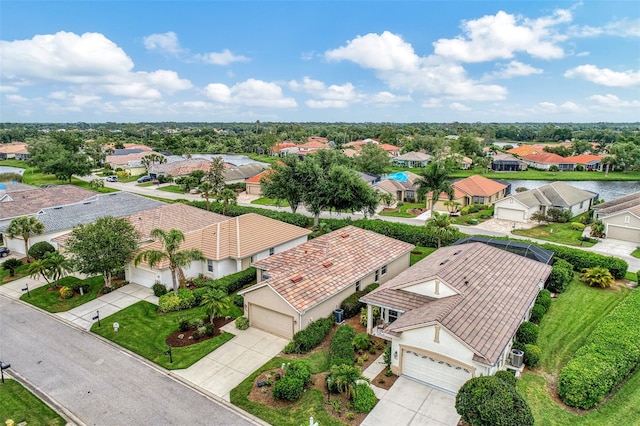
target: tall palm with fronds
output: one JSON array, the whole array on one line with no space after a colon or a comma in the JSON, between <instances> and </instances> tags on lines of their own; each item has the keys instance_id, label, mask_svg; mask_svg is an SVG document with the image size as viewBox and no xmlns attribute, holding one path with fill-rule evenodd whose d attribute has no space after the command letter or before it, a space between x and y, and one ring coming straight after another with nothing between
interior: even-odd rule
<instances>
[{"instance_id":1,"label":"tall palm with fronds","mask_svg":"<svg viewBox=\"0 0 640 426\"><path fill-rule=\"evenodd\" d=\"M45 225L36 218L32 216L22 216L12 220L6 230L7 236L12 239L19 235L23 238L27 263L29 263L30 259L28 254L29 244L29 239L32 234L38 235L43 233L45 229Z\"/></svg>"},{"instance_id":2,"label":"tall palm with fronds","mask_svg":"<svg viewBox=\"0 0 640 426\"><path fill-rule=\"evenodd\" d=\"M235 205L237 202L237 193L233 190L229 188L224 188L218 196L218 201L222 203L223 207L222 215L226 215L226 210L229 205Z\"/></svg>"},{"instance_id":3,"label":"tall palm with fronds","mask_svg":"<svg viewBox=\"0 0 640 426\"><path fill-rule=\"evenodd\" d=\"M206 203L206 210L210 212L210 199L215 195L214 190L214 185L207 181L203 181L205 182L201 182L198 188L201 197L205 199Z\"/></svg>"},{"instance_id":4,"label":"tall palm with fronds","mask_svg":"<svg viewBox=\"0 0 640 426\"><path fill-rule=\"evenodd\" d=\"M426 168L423 171L420 178L416 179L414 183L418 188L418 195L421 197L430 192L432 193L431 200L431 211L435 212L435 205L439 199L442 192L448 195L449 199L452 199L454 195L454 190L449 180L450 169L446 162L435 161L428 164Z\"/></svg>"},{"instance_id":5,"label":"tall palm with fronds","mask_svg":"<svg viewBox=\"0 0 640 426\"><path fill-rule=\"evenodd\" d=\"M217 318L228 313L233 304L231 299L226 292L213 288L212 288L203 294L200 305L205 307L206 312L209 317L210 322L213 324L215 318Z\"/></svg>"},{"instance_id":6,"label":"tall palm with fronds","mask_svg":"<svg viewBox=\"0 0 640 426\"><path fill-rule=\"evenodd\" d=\"M197 249L180 250L180 245L185 239L184 233L176 229L172 229L168 232L158 228L152 230L150 234L152 238L159 240L162 244L163 250L148 249L137 254L134 259L134 265L137 266L143 261L148 263L151 268L162 263L164 261L168 261L171 274L174 293L177 295L178 289L178 273L182 273L182 268L187 266L194 261L203 261L205 259L201 251Z\"/></svg>"},{"instance_id":7,"label":"tall palm with fronds","mask_svg":"<svg viewBox=\"0 0 640 426\"><path fill-rule=\"evenodd\" d=\"M437 248L441 247L442 240L452 240L455 236L458 230L453 226L449 215L445 214L441 214L437 212L433 212L431 217L425 222L426 229L437 238Z\"/></svg>"}]
</instances>

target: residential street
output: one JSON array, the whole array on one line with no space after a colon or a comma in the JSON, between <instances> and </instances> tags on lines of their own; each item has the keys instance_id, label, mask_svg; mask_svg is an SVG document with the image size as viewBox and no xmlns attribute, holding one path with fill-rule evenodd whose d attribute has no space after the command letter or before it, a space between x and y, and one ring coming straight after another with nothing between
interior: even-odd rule
<instances>
[{"instance_id":1,"label":"residential street","mask_svg":"<svg viewBox=\"0 0 640 426\"><path fill-rule=\"evenodd\" d=\"M93 336L89 333L81 331L19 302L0 296L0 360L12 364L9 373L14 372L25 378L33 385L75 416L74 421L89 425L212 425L248 425L256 423L241 413L212 399L173 379L158 369L153 368Z\"/></svg>"}]
</instances>

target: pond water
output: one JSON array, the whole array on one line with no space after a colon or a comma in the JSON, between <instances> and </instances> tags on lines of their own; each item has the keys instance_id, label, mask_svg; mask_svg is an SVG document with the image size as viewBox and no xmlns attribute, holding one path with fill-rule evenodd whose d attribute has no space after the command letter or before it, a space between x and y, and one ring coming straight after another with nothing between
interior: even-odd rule
<instances>
[{"instance_id":1,"label":"pond water","mask_svg":"<svg viewBox=\"0 0 640 426\"><path fill-rule=\"evenodd\" d=\"M574 187L589 191L594 192L599 194L599 199L610 201L614 199L640 191L640 181L562 181L565 183ZM521 187L532 189L550 183L549 181L529 180L502 180L511 183L511 190L514 194L516 188Z\"/></svg>"},{"instance_id":2,"label":"pond water","mask_svg":"<svg viewBox=\"0 0 640 426\"><path fill-rule=\"evenodd\" d=\"M0 166L0 174L9 173L16 173L21 175L24 173L25 169L15 167L7 166Z\"/></svg>"}]
</instances>

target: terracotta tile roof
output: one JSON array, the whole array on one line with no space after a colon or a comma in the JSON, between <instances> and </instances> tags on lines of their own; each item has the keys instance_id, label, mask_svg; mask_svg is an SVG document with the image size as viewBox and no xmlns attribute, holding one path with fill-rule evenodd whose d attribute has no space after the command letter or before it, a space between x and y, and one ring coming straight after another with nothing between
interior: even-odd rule
<instances>
[{"instance_id":1,"label":"terracotta tile roof","mask_svg":"<svg viewBox=\"0 0 640 426\"><path fill-rule=\"evenodd\" d=\"M307 142L318 142L323 144L327 144L329 141L326 137L312 136L311 136L307 138Z\"/></svg>"},{"instance_id":2,"label":"terracotta tile roof","mask_svg":"<svg viewBox=\"0 0 640 426\"><path fill-rule=\"evenodd\" d=\"M566 157L566 160L577 164L581 164L585 165L590 163L593 162L599 162L605 156L598 155L586 154L582 154L582 155Z\"/></svg>"},{"instance_id":3,"label":"terracotta tile roof","mask_svg":"<svg viewBox=\"0 0 640 426\"><path fill-rule=\"evenodd\" d=\"M453 183L454 188L459 190L471 196L484 196L486 197L491 196L507 188L507 186L503 184L479 175L473 175Z\"/></svg>"},{"instance_id":4,"label":"terracotta tile roof","mask_svg":"<svg viewBox=\"0 0 640 426\"><path fill-rule=\"evenodd\" d=\"M13 142L15 143L4 144L0 144L0 153L10 154L21 153L27 153L28 151L28 146L26 143L22 142Z\"/></svg>"},{"instance_id":5,"label":"terracotta tile roof","mask_svg":"<svg viewBox=\"0 0 640 426\"><path fill-rule=\"evenodd\" d=\"M320 142L315 141L311 141L306 143L297 145L297 147L304 149L327 149L329 144Z\"/></svg>"},{"instance_id":6,"label":"terracotta tile roof","mask_svg":"<svg viewBox=\"0 0 640 426\"><path fill-rule=\"evenodd\" d=\"M517 155L521 157L532 154L542 153L543 151L544 145L538 145L523 145L507 150L508 153Z\"/></svg>"},{"instance_id":7,"label":"terracotta tile roof","mask_svg":"<svg viewBox=\"0 0 640 426\"><path fill-rule=\"evenodd\" d=\"M381 148L386 151L399 151L400 149L399 147L389 144L383 143L378 145Z\"/></svg>"},{"instance_id":8,"label":"terracotta tile roof","mask_svg":"<svg viewBox=\"0 0 640 426\"><path fill-rule=\"evenodd\" d=\"M32 215L44 208L64 205L78 202L87 199L96 195L96 193L79 187L74 185L57 185L52 187L42 188L35 188L17 191L7 192L8 197L4 197L2 202L0 202L0 219L4 219L27 215Z\"/></svg>"},{"instance_id":9,"label":"terracotta tile roof","mask_svg":"<svg viewBox=\"0 0 640 426\"><path fill-rule=\"evenodd\" d=\"M567 164L576 163L573 161L568 158L563 157L557 154L544 152L539 152L541 153L526 155L522 157L524 160L533 162L549 164Z\"/></svg>"},{"instance_id":10,"label":"terracotta tile roof","mask_svg":"<svg viewBox=\"0 0 640 426\"><path fill-rule=\"evenodd\" d=\"M263 176L264 177L268 176L272 171L271 169L267 169L251 177L245 179L246 184L247 183L259 183Z\"/></svg>"},{"instance_id":11,"label":"terracotta tile roof","mask_svg":"<svg viewBox=\"0 0 640 426\"><path fill-rule=\"evenodd\" d=\"M358 151L350 148L346 148L342 150L342 151L344 155L350 158L352 158L358 155L359 153Z\"/></svg>"},{"instance_id":12,"label":"terracotta tile roof","mask_svg":"<svg viewBox=\"0 0 640 426\"><path fill-rule=\"evenodd\" d=\"M362 302L394 309L404 313L397 320L389 325L386 330L395 333L437 322L455 335L489 365L495 364L538 294L540 281L546 281L551 271L551 266L480 243L472 243L441 248L367 295L361 298ZM408 291L408 287L436 279L456 293L452 296L435 299Z\"/></svg>"},{"instance_id":13,"label":"terracotta tile roof","mask_svg":"<svg viewBox=\"0 0 640 426\"><path fill-rule=\"evenodd\" d=\"M414 246L376 233L352 226L348 226L308 241L286 251L255 262L254 266L267 272L271 277L244 291L245 293L266 285L270 287L299 312L303 312L323 302L378 269L412 250ZM299 281L295 277L302 277Z\"/></svg>"}]
</instances>

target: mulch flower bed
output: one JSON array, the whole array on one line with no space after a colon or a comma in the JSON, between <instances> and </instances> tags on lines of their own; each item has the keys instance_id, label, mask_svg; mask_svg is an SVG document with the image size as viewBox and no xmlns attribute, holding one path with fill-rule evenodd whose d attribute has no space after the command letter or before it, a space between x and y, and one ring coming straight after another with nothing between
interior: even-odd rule
<instances>
[{"instance_id":1,"label":"mulch flower bed","mask_svg":"<svg viewBox=\"0 0 640 426\"><path fill-rule=\"evenodd\" d=\"M185 331L178 330L167 337L165 341L170 347L183 347L202 342L217 336L224 332L220 328L234 320L231 318L220 317L222 318L215 318L213 323L214 327L214 331L213 335L207 335L203 334L197 339L193 337L194 332L196 332L198 328L192 327ZM205 325L210 323L207 317L204 321Z\"/></svg>"}]
</instances>

